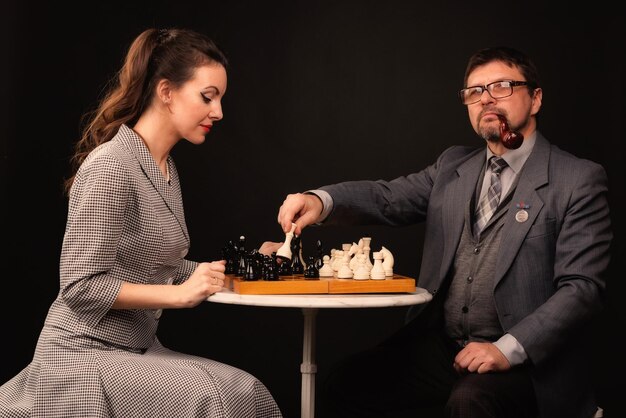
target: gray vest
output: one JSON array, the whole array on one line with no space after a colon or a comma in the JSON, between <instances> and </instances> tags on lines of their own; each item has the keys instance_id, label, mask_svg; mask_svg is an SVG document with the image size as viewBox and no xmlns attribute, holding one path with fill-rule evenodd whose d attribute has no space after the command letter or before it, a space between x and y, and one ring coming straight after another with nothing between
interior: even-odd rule
<instances>
[{"instance_id":1,"label":"gray vest","mask_svg":"<svg viewBox=\"0 0 626 418\"><path fill-rule=\"evenodd\" d=\"M471 225L473 221L474 201L470 201L466 207L464 226L462 234L456 254L452 273L452 279L444 305L445 330L448 335L463 345L470 341L487 341L492 342L503 336L503 330L498 318L493 295L495 267L502 237L502 229L514 187L512 187L478 238L473 236Z\"/></svg>"}]
</instances>

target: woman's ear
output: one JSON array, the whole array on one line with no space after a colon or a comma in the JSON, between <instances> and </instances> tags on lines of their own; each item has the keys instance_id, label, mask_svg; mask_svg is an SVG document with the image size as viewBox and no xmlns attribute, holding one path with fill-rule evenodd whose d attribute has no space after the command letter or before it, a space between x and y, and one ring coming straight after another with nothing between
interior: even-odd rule
<instances>
[{"instance_id":1,"label":"woman's ear","mask_svg":"<svg viewBox=\"0 0 626 418\"><path fill-rule=\"evenodd\" d=\"M165 79L161 79L157 85L156 90L157 95L163 104L169 105L171 98L171 85L169 81Z\"/></svg>"}]
</instances>

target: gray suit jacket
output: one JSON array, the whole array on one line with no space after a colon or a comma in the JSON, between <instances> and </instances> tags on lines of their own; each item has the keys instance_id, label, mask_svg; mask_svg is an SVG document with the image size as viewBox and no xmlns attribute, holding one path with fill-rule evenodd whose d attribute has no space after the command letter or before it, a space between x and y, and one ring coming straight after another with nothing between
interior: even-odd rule
<instances>
[{"instance_id":1,"label":"gray suit jacket","mask_svg":"<svg viewBox=\"0 0 626 418\"><path fill-rule=\"evenodd\" d=\"M538 132L536 143L519 177L519 181L512 197L502 236L505 243L500 250L496 266L493 294L502 328L516 338L525 349L531 365L540 412L545 417L590 417L595 409L595 401L588 377L582 370L588 361L583 355L580 342L581 332L602 309L610 244L612 236L607 198L607 177L603 167L593 162L578 158L551 144ZM437 291L445 287L464 225L464 210L473 196L485 159L485 148L451 147L442 153L434 164L417 173L389 181L353 181L322 187L333 199L333 210L325 223L381 224L394 226L425 222L425 240L418 285L434 294L432 305L446 296ZM526 205L529 216L527 222L516 222L515 215L521 202ZM416 310L408 313L411 320L419 315ZM432 315L442 315L442 310L433 310Z\"/></svg>"}]
</instances>

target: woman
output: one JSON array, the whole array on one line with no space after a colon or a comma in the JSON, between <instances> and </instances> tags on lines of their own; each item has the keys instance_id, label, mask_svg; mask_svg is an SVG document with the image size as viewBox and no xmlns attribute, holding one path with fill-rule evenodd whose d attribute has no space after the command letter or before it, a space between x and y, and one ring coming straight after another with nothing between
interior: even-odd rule
<instances>
[{"instance_id":1,"label":"woman","mask_svg":"<svg viewBox=\"0 0 626 418\"><path fill-rule=\"evenodd\" d=\"M226 58L211 40L193 31L181 29L160 30L150 29L140 34L131 45L117 80L89 121L73 155L74 175L65 182L69 200L69 210L61 257L60 292L50 308L31 364L0 388L0 417L282 417L281 413L269 391L259 380L244 371L212 360L171 351L159 343L156 333L162 308L192 308L223 287L224 261L198 263L184 259L189 247L189 237L185 223L179 178L170 151L182 138L194 144L203 143L213 124L222 119L221 100L226 90Z\"/></svg>"}]
</instances>

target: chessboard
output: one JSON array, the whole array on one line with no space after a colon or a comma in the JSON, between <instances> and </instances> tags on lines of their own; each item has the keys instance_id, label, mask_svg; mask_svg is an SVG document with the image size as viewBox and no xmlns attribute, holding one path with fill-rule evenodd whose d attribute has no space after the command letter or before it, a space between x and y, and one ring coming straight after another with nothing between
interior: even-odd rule
<instances>
[{"instance_id":1,"label":"chessboard","mask_svg":"<svg viewBox=\"0 0 626 418\"><path fill-rule=\"evenodd\" d=\"M280 276L279 280L272 281L262 280L248 281L234 275L227 274L224 287L238 294L351 294L374 293L408 293L416 291L415 279L395 274L382 280L360 280L331 278L305 279L303 275L285 276Z\"/></svg>"}]
</instances>

